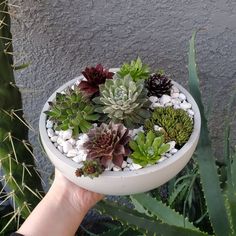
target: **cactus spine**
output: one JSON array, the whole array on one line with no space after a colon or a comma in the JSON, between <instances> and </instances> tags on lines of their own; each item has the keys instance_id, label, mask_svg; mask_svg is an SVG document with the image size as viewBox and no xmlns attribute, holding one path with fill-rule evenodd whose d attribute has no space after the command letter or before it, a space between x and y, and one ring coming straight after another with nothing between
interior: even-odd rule
<instances>
[{"instance_id":1,"label":"cactus spine","mask_svg":"<svg viewBox=\"0 0 236 236\"><path fill-rule=\"evenodd\" d=\"M8 1L4 0L0 0L0 166L2 174L1 179L3 187L1 191L6 190L8 196L4 199L11 199L13 211L10 220L1 231L2 234L6 229L14 220L22 218L25 219L37 204L41 198L43 191L39 175L36 170L31 146L28 141L28 127L29 127L23 117L21 94L15 83L14 76L14 72L12 40L12 36L10 30L11 22L10 15L8 11Z\"/></svg>"}]
</instances>

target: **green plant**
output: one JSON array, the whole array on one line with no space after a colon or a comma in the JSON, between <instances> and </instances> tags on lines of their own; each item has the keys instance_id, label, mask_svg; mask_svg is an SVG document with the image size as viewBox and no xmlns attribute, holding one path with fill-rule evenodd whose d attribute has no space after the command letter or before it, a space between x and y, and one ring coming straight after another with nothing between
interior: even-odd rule
<instances>
[{"instance_id":1,"label":"green plant","mask_svg":"<svg viewBox=\"0 0 236 236\"><path fill-rule=\"evenodd\" d=\"M104 168L99 161L100 160L87 160L83 162L83 167L77 169L75 173L77 177L81 177L83 174L85 177L88 176L91 178L98 177L104 170Z\"/></svg>"},{"instance_id":2,"label":"green plant","mask_svg":"<svg viewBox=\"0 0 236 236\"><path fill-rule=\"evenodd\" d=\"M188 140L192 132L193 128L193 123L192 119L188 116L187 112L181 109L175 109L172 107L159 107L154 110L150 119L146 120L145 125L146 130L151 130L155 131L154 126L157 125L163 128L166 141L174 140L179 147L183 146Z\"/></svg>"},{"instance_id":3,"label":"green plant","mask_svg":"<svg viewBox=\"0 0 236 236\"><path fill-rule=\"evenodd\" d=\"M146 136L143 132L139 132L136 139L135 140L131 140L129 143L130 146L133 151L131 155L131 157L135 163L139 164L144 167L149 164L154 164L160 159L161 155L162 155L169 150L170 146L169 144L165 144L164 141L164 137L162 136L156 137L154 133L151 131L149 131Z\"/></svg>"},{"instance_id":4,"label":"green plant","mask_svg":"<svg viewBox=\"0 0 236 236\"><path fill-rule=\"evenodd\" d=\"M149 76L151 77L149 77L146 81L146 87L148 91L148 96L156 96L159 98L164 94L170 95L171 89L173 85L171 82L171 80L163 73L159 72Z\"/></svg>"},{"instance_id":5,"label":"green plant","mask_svg":"<svg viewBox=\"0 0 236 236\"><path fill-rule=\"evenodd\" d=\"M150 103L147 98L147 93L142 80L135 82L128 76L123 78L119 78L111 80L106 80L105 84L100 86L100 97L93 98L93 100L97 105L95 111L105 114L115 123L124 123L126 127L131 128L135 127L143 123L145 119L149 117L150 113L148 110Z\"/></svg>"},{"instance_id":6,"label":"green plant","mask_svg":"<svg viewBox=\"0 0 236 236\"><path fill-rule=\"evenodd\" d=\"M35 206L37 205L43 194L43 189L41 183L40 176L36 169L34 162L34 157L31 146L28 140L28 132L29 126L23 117L21 94L15 83L13 69L22 67L14 64L13 59L12 36L10 30L11 23L10 20L10 15L8 12L8 1L0 0L0 97L1 95L0 104L0 163L2 175L1 179L3 186L2 190L0 192L5 192L3 199L2 197L0 202L1 208L9 200L12 202L11 211L6 217L1 216L1 222L8 219L4 226L0 230L1 235L4 235L7 231L9 227L17 228L22 220L27 217Z\"/></svg>"},{"instance_id":7,"label":"green plant","mask_svg":"<svg viewBox=\"0 0 236 236\"><path fill-rule=\"evenodd\" d=\"M121 167L124 157L128 155L129 151L128 146L129 139L130 141L129 130L122 124L115 124L111 121L108 125L103 123L98 127L91 129L88 133L88 140L82 145L87 151L87 160L92 160L96 162L87 162L99 167L92 170L87 170L87 166L80 168L77 172L77 176L81 176L82 174L93 177L95 176L94 174L108 167L111 162L120 167ZM96 172L95 169L100 170ZM80 169L81 173L78 173Z\"/></svg>"},{"instance_id":8,"label":"green plant","mask_svg":"<svg viewBox=\"0 0 236 236\"><path fill-rule=\"evenodd\" d=\"M112 79L112 78L114 74L113 72L110 72L104 68L103 67L101 64L99 64L95 67L91 67L91 68L86 67L84 71L82 71L82 73L86 79L86 81L81 81L78 87L80 87L78 88L86 94L84 95L93 96L98 95L99 93L99 85L105 83L106 79Z\"/></svg>"},{"instance_id":9,"label":"green plant","mask_svg":"<svg viewBox=\"0 0 236 236\"><path fill-rule=\"evenodd\" d=\"M128 75L133 79L133 81L137 82L139 80L143 80L147 79L150 74L148 66L143 64L140 58L138 56L137 60L132 60L130 64L124 63L120 69L117 73L119 77L123 78Z\"/></svg>"},{"instance_id":10,"label":"green plant","mask_svg":"<svg viewBox=\"0 0 236 236\"><path fill-rule=\"evenodd\" d=\"M65 94L59 93L56 94L56 98L55 102L50 102L50 110L44 113L48 115L49 119L53 120L56 124L56 130L66 130L70 128L73 130L73 135L76 136L81 132L84 133L88 131L93 125L89 122L98 120L99 114L94 113L94 107L89 101L81 92L79 89L74 89L76 90L68 89Z\"/></svg>"},{"instance_id":11,"label":"green plant","mask_svg":"<svg viewBox=\"0 0 236 236\"><path fill-rule=\"evenodd\" d=\"M224 184L220 184L217 167L212 151L207 122L204 112L204 107L201 99L201 95L199 87L199 81L196 67L194 41L196 32L194 33L190 41L189 56L189 82L190 90L198 105L201 115L201 130L199 143L196 152L196 156L195 160L198 166L198 170L202 188L206 204L207 214L202 215L208 219L212 227L206 227L199 229L188 221L185 217L180 215L168 206L146 194L140 194L131 196L135 209L130 209L126 207L118 205L117 203L103 202L97 206L98 210L109 215L115 219L121 221L124 225L135 229L139 232L146 235L163 235L167 236L178 235L184 236L185 235L206 235L213 234L219 236L225 235L233 236L236 232L236 151L231 152L229 143L230 131L230 125L228 119L225 131L225 143L224 147L225 161L225 173Z\"/></svg>"}]
</instances>

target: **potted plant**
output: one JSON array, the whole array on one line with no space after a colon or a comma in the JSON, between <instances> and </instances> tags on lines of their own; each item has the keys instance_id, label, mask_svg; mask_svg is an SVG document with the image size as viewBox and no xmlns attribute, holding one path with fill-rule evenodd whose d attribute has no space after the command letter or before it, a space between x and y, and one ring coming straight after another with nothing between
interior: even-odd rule
<instances>
[{"instance_id":1,"label":"potted plant","mask_svg":"<svg viewBox=\"0 0 236 236\"><path fill-rule=\"evenodd\" d=\"M107 70L100 64L95 67L87 68L83 71L82 75L66 83L53 93L44 106L40 118L39 127L42 143L52 163L70 180L80 186L89 190L105 194L116 195L122 195L143 192L157 187L166 182L173 177L187 164L195 149L198 141L200 130L200 115L199 110L192 96L180 85L171 79L162 71L151 73L149 67L141 62L140 57L129 64L123 64L121 68Z\"/></svg>"}]
</instances>

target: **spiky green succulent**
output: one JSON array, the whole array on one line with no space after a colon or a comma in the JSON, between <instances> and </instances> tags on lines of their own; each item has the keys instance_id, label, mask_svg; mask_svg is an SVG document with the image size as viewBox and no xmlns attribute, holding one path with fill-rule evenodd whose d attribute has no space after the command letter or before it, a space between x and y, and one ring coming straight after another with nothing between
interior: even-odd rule
<instances>
[{"instance_id":1,"label":"spiky green succulent","mask_svg":"<svg viewBox=\"0 0 236 236\"><path fill-rule=\"evenodd\" d=\"M122 78L128 75L135 81L141 80L144 79L144 80L148 78L150 74L148 66L142 63L141 59L138 56L137 60L132 60L130 64L126 63L124 63L118 72L117 71L118 76L122 77Z\"/></svg>"},{"instance_id":2,"label":"spiky green succulent","mask_svg":"<svg viewBox=\"0 0 236 236\"><path fill-rule=\"evenodd\" d=\"M115 78L112 80L106 80L105 84L100 86L100 96L93 99L97 106L95 110L100 113L107 114L108 118L117 123L123 123L126 127L131 128L136 127L144 123L145 119L149 118L150 114L149 107L150 103L147 98L147 92L144 86L143 81L134 82L130 76L127 76L123 78Z\"/></svg>"},{"instance_id":3,"label":"spiky green succulent","mask_svg":"<svg viewBox=\"0 0 236 236\"><path fill-rule=\"evenodd\" d=\"M49 117L49 119L53 120L56 124L56 130L62 130L73 129L73 135L75 136L82 132L82 133L86 133L92 126L91 121L95 121L99 118L99 114L94 112L94 107L82 93L78 90L69 89L63 94L57 92L55 102L50 102L50 110L45 112Z\"/></svg>"},{"instance_id":4,"label":"spiky green succulent","mask_svg":"<svg viewBox=\"0 0 236 236\"><path fill-rule=\"evenodd\" d=\"M154 164L160 159L161 155L162 155L169 150L170 146L169 144L165 144L164 141L164 137L162 136L157 137L154 133L154 132L150 130L146 136L143 132L139 132L136 139L129 142L129 146L133 151L131 155L132 160L133 159L134 163L136 163L144 167L149 164L153 165Z\"/></svg>"},{"instance_id":5,"label":"spiky green succulent","mask_svg":"<svg viewBox=\"0 0 236 236\"><path fill-rule=\"evenodd\" d=\"M172 107L158 107L153 111L152 116L151 118L145 121L145 126L146 130L153 130L154 132L154 126L157 125L163 128L163 133L164 131L166 141L174 140L179 147L183 146L188 140L193 130L193 122L191 118L189 116L187 112L182 109L175 109Z\"/></svg>"}]
</instances>

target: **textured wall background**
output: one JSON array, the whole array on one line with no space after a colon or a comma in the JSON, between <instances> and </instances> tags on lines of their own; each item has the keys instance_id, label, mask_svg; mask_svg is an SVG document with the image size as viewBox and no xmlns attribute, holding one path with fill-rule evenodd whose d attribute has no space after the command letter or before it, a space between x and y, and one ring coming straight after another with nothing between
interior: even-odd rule
<instances>
[{"instance_id":1,"label":"textured wall background","mask_svg":"<svg viewBox=\"0 0 236 236\"><path fill-rule=\"evenodd\" d=\"M57 88L65 82L77 76L85 66L100 63L108 67L119 67L123 61L128 61L139 56L154 69L163 68L177 81L186 86L188 73L186 68L187 58L188 41L194 29L205 28L197 35L197 56L201 78L201 85L206 104L212 100L212 107L213 115L210 124L216 152L221 153L223 119L226 106L236 84L236 2L232 0L222 1L213 0L203 1L183 0L179 1L171 0L137 0L133 1L127 0L72 0L68 1L64 0L11 0L12 3L16 4L21 8L12 8L14 16L13 27L14 43L17 59L24 57L24 61L32 63L29 68L17 74L17 83L28 90L24 95L24 102L26 117L36 130L30 134L35 147L35 153L39 160L39 168L49 174L52 168L46 157L42 154L38 141L38 120L40 111L48 96Z\"/></svg>"}]
</instances>

